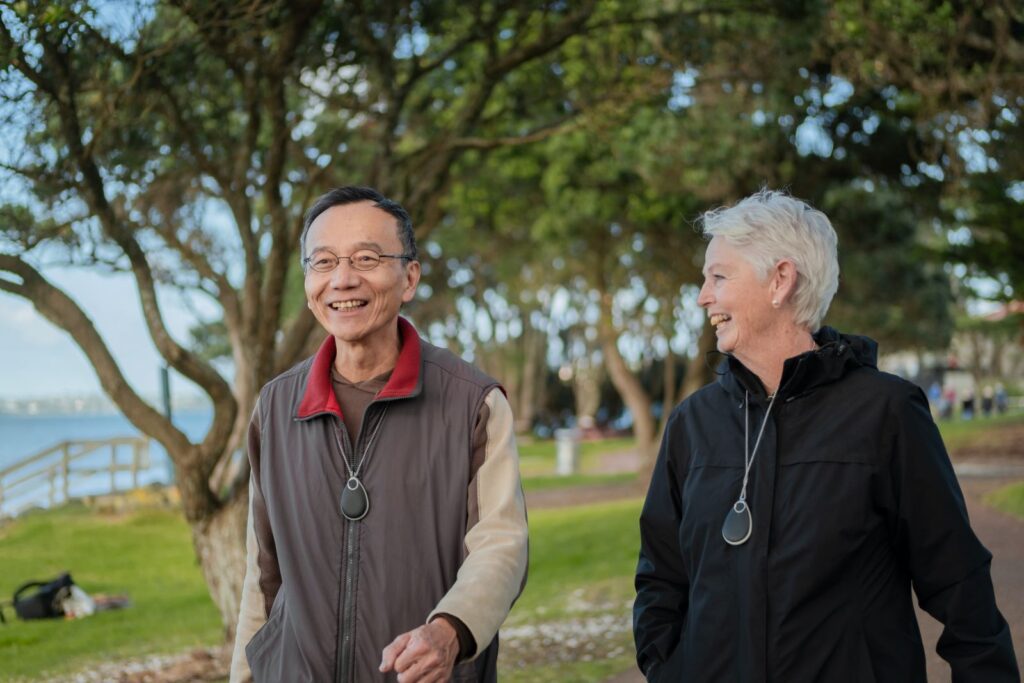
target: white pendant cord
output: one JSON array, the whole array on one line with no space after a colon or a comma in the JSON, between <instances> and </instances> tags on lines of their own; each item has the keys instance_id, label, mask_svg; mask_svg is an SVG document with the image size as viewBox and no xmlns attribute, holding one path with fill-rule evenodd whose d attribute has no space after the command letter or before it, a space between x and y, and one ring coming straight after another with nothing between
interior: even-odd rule
<instances>
[{"instance_id":1,"label":"white pendant cord","mask_svg":"<svg viewBox=\"0 0 1024 683\"><path fill-rule=\"evenodd\" d=\"M359 475L367 462L370 449L378 434L386 416L387 410L389 406L385 405L380 418L374 427L374 430L367 440L360 458L353 470L342 448L342 460L346 469L349 474L348 482L359 481Z\"/></svg>"},{"instance_id":2,"label":"white pendant cord","mask_svg":"<svg viewBox=\"0 0 1024 683\"><path fill-rule=\"evenodd\" d=\"M753 461L756 456L768 420L778 392L772 395L755 443L752 454L749 448L749 392L745 392L745 436L744 440L745 452L745 470L741 492L736 504L745 503L749 475Z\"/></svg>"}]
</instances>

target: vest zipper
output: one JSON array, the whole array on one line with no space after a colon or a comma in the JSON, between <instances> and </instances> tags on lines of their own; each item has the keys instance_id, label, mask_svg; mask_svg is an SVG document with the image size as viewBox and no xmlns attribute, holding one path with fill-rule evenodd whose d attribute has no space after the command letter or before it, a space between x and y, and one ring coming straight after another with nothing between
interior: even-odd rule
<instances>
[{"instance_id":1,"label":"vest zipper","mask_svg":"<svg viewBox=\"0 0 1024 683\"><path fill-rule=\"evenodd\" d=\"M345 578L339 598L339 610L338 653L336 683L354 683L354 651L355 641L353 635L355 620L356 598L356 580L358 575L359 541L360 522L346 519L342 514L346 536L343 559ZM372 402L366 409L356 446L352 448L348 432L343 423L339 420L336 426L335 434L342 456L348 463L350 471L354 472L358 464L355 460L367 433L373 433L377 423L370 420ZM380 416L374 415L375 420L380 420ZM365 458L369 454L365 453L361 456Z\"/></svg>"}]
</instances>

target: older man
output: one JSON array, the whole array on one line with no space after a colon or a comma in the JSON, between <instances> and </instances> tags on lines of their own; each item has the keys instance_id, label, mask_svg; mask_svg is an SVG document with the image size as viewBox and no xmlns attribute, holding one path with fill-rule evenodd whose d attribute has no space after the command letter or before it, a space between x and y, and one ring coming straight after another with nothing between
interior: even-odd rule
<instances>
[{"instance_id":1,"label":"older man","mask_svg":"<svg viewBox=\"0 0 1024 683\"><path fill-rule=\"evenodd\" d=\"M398 311L413 298L421 274L411 222L403 207L368 188L344 187L322 196L308 213L301 243L307 304L328 335L316 355L269 382L261 391L248 434L251 473L246 575L230 681L334 681L345 683L390 680L413 682L496 680L497 631L526 580L527 529L510 408L497 382L450 353L425 342Z\"/></svg>"}]
</instances>

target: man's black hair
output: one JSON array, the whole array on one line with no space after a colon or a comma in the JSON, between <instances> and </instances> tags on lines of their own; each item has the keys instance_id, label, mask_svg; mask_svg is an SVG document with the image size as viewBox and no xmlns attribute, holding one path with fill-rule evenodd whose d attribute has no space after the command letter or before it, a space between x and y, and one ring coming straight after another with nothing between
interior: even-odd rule
<instances>
[{"instance_id":1,"label":"man's black hair","mask_svg":"<svg viewBox=\"0 0 1024 683\"><path fill-rule=\"evenodd\" d=\"M317 199L306 215L300 241L301 259L306 257L306 238L312 222L322 213L332 207L365 201L372 201L376 207L394 216L397 222L398 234L403 246L403 254L414 259L419 258L410 214L397 202L387 198L373 188L356 186L344 186L329 191Z\"/></svg>"}]
</instances>

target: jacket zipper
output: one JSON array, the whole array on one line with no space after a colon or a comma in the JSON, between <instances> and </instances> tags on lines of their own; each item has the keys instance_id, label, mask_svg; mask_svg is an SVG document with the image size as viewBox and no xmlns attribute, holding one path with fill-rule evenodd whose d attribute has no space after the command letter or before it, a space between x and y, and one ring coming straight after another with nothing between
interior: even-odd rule
<instances>
[{"instance_id":1,"label":"jacket zipper","mask_svg":"<svg viewBox=\"0 0 1024 683\"><path fill-rule=\"evenodd\" d=\"M345 579L339 601L339 611L338 654L336 683L354 683L354 642L353 633L356 603L355 584L358 570L359 542L359 521L348 520L342 515L345 526L346 540L344 554ZM335 434L342 456L348 463L349 467L344 474L348 475L349 471L353 472L359 463L355 461L356 456L368 430L372 433L374 426L369 419L372 403L366 410L355 448L352 448L347 430L342 423L336 424ZM350 446L347 450L344 445Z\"/></svg>"}]
</instances>

